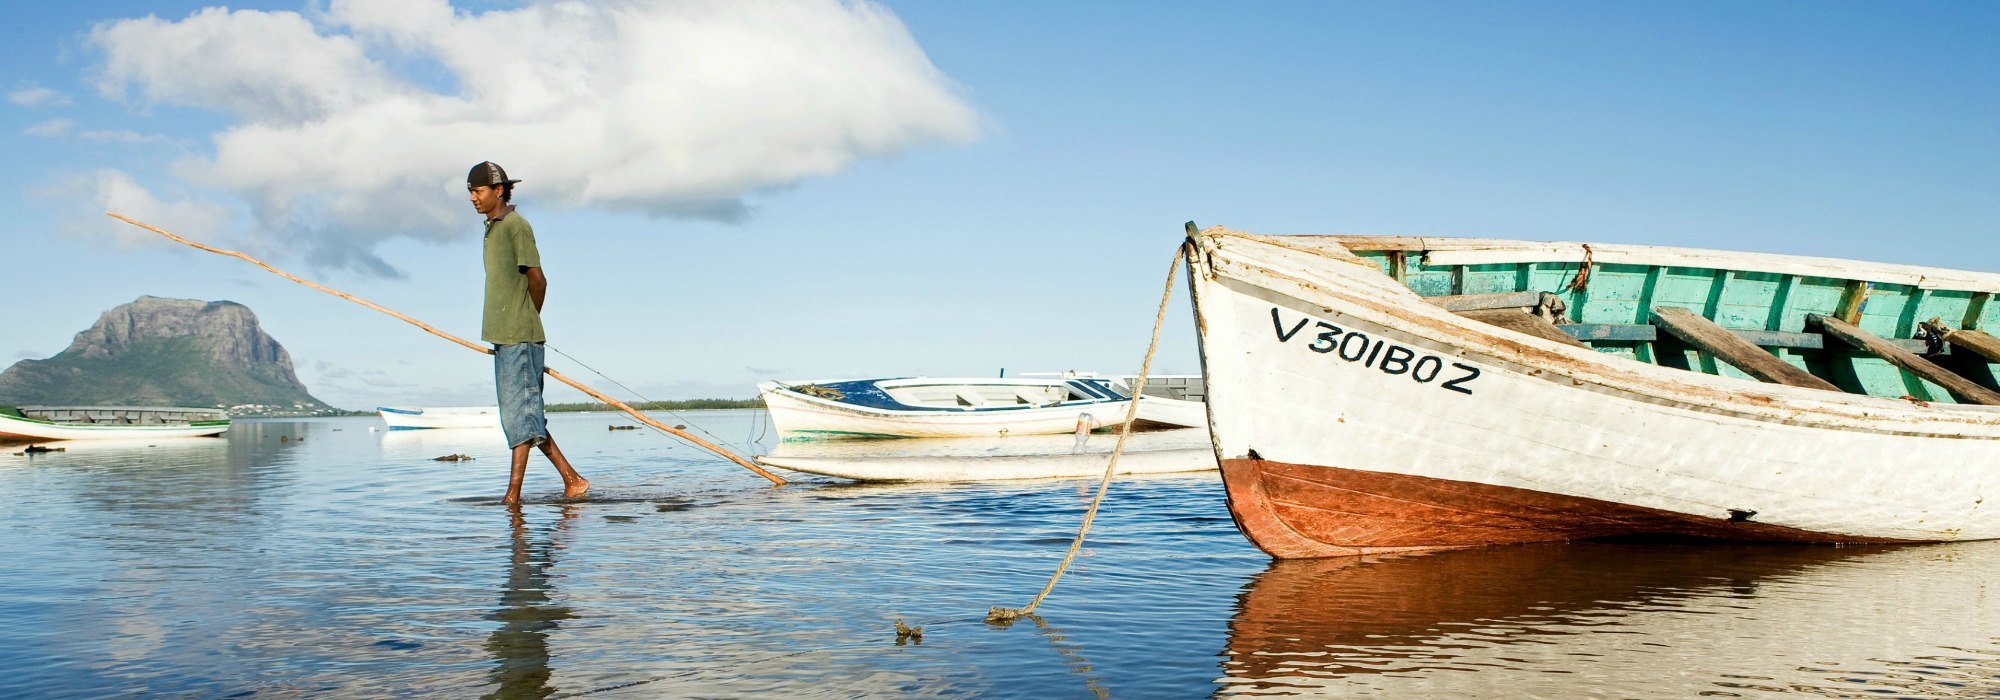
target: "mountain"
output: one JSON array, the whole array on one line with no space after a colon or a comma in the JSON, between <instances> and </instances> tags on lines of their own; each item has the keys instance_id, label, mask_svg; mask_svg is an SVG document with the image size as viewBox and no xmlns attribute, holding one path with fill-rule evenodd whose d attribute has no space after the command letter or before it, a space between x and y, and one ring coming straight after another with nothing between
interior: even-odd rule
<instances>
[{"instance_id":1,"label":"mountain","mask_svg":"<svg viewBox=\"0 0 2000 700\"><path fill-rule=\"evenodd\" d=\"M0 405L97 405L232 406L256 404L308 411L328 409L327 405L310 395L298 379L288 354L277 341L264 332L251 309L234 302L143 297L105 312L92 327L76 335L70 347L48 359L22 361L0 373Z\"/></svg>"}]
</instances>

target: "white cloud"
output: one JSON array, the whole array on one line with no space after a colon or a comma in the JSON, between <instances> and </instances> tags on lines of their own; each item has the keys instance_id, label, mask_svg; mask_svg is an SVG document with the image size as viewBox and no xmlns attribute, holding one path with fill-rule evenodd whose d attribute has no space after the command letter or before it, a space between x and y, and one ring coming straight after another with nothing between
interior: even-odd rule
<instances>
[{"instance_id":1,"label":"white cloud","mask_svg":"<svg viewBox=\"0 0 2000 700\"><path fill-rule=\"evenodd\" d=\"M23 130L22 135L45 138L66 138L74 127L74 122L68 119L56 118L32 125Z\"/></svg>"},{"instance_id":2,"label":"white cloud","mask_svg":"<svg viewBox=\"0 0 2000 700\"><path fill-rule=\"evenodd\" d=\"M114 211L172 232L203 239L206 233L228 229L235 217L229 207L216 202L190 197L182 197L170 200L160 198L124 170L105 169L60 180L41 194L57 197L88 197L99 211ZM95 237L108 235L123 246L175 245L153 233L101 215L88 215L65 223L65 230L71 234Z\"/></svg>"},{"instance_id":3,"label":"white cloud","mask_svg":"<svg viewBox=\"0 0 2000 700\"><path fill-rule=\"evenodd\" d=\"M68 96L58 91L29 84L9 92L7 98L10 103L20 106L32 107L69 105L73 102Z\"/></svg>"},{"instance_id":4,"label":"white cloud","mask_svg":"<svg viewBox=\"0 0 2000 700\"><path fill-rule=\"evenodd\" d=\"M842 170L858 159L978 137L978 118L890 11L860 0L545 1L510 10L474 12L455 9L444 0L333 0L321 16L208 8L177 22L148 17L101 24L90 35L106 56L98 87L110 95L217 110L236 121L213 136L214 154L181 164L180 174L242 198L254 214L256 234L304 243L315 263L394 273L371 252L390 237L445 238L463 233L471 213L461 190L465 170L481 160L495 160L524 182L520 196L527 202L725 219L744 214L748 195Z\"/></svg>"},{"instance_id":5,"label":"white cloud","mask_svg":"<svg viewBox=\"0 0 2000 700\"><path fill-rule=\"evenodd\" d=\"M166 143L170 140L162 134L144 134L127 130L85 130L77 133L77 137L83 140L127 144Z\"/></svg>"}]
</instances>

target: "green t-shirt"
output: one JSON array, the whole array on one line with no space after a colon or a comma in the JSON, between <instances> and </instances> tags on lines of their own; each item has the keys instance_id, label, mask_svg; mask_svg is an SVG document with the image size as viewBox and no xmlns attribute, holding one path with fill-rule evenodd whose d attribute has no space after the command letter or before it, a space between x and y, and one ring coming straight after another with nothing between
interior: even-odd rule
<instances>
[{"instance_id":1,"label":"green t-shirt","mask_svg":"<svg viewBox=\"0 0 2000 700\"><path fill-rule=\"evenodd\" d=\"M484 263L486 275L482 333L482 340L498 345L526 342L542 342L546 340L540 317L529 293L525 269L541 266L532 228L522 216L510 210L500 220L487 220L484 242Z\"/></svg>"}]
</instances>

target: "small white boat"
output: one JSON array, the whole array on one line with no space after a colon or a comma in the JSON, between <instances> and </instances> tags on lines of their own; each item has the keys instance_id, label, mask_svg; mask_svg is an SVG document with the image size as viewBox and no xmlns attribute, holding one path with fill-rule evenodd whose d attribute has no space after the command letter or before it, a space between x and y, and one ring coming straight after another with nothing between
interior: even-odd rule
<instances>
[{"instance_id":1,"label":"small white boat","mask_svg":"<svg viewBox=\"0 0 2000 700\"><path fill-rule=\"evenodd\" d=\"M501 425L498 406L482 406L478 407L378 407L378 412L391 430L450 428L497 428Z\"/></svg>"},{"instance_id":2,"label":"small white boat","mask_svg":"<svg viewBox=\"0 0 2000 700\"><path fill-rule=\"evenodd\" d=\"M226 412L218 409L170 407L59 406L21 406L17 407L0 407L0 442L31 442L61 440L129 438L203 437L214 436L227 431L231 422Z\"/></svg>"},{"instance_id":3,"label":"small white boat","mask_svg":"<svg viewBox=\"0 0 2000 700\"><path fill-rule=\"evenodd\" d=\"M978 437L1061 434L1122 427L1130 397L1114 388L1110 380L1091 377L1051 378L910 378L801 382L765 382L758 387L778 433L785 438ZM1136 427L1199 427L1205 420L1189 420L1202 412L1200 403L1142 396Z\"/></svg>"},{"instance_id":4,"label":"small white boat","mask_svg":"<svg viewBox=\"0 0 2000 700\"><path fill-rule=\"evenodd\" d=\"M803 473L869 482L938 482L1101 477L1118 436L1095 434L1079 439L1068 435L1048 435L993 439L942 438L883 441L783 441L770 454L756 457L760 464ZM1115 469L1121 475L1214 471L1217 466L1206 430L1196 428L1133 433Z\"/></svg>"}]
</instances>

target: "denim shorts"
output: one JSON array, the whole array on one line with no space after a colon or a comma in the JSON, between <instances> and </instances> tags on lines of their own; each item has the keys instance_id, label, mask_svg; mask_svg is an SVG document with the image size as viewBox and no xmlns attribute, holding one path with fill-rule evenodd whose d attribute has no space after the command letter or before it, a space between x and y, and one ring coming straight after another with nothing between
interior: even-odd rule
<instances>
[{"instance_id":1,"label":"denim shorts","mask_svg":"<svg viewBox=\"0 0 2000 700\"><path fill-rule=\"evenodd\" d=\"M543 398L545 357L544 343L517 343L495 346L495 377L502 428L510 448L524 444L537 445L548 440Z\"/></svg>"}]
</instances>

